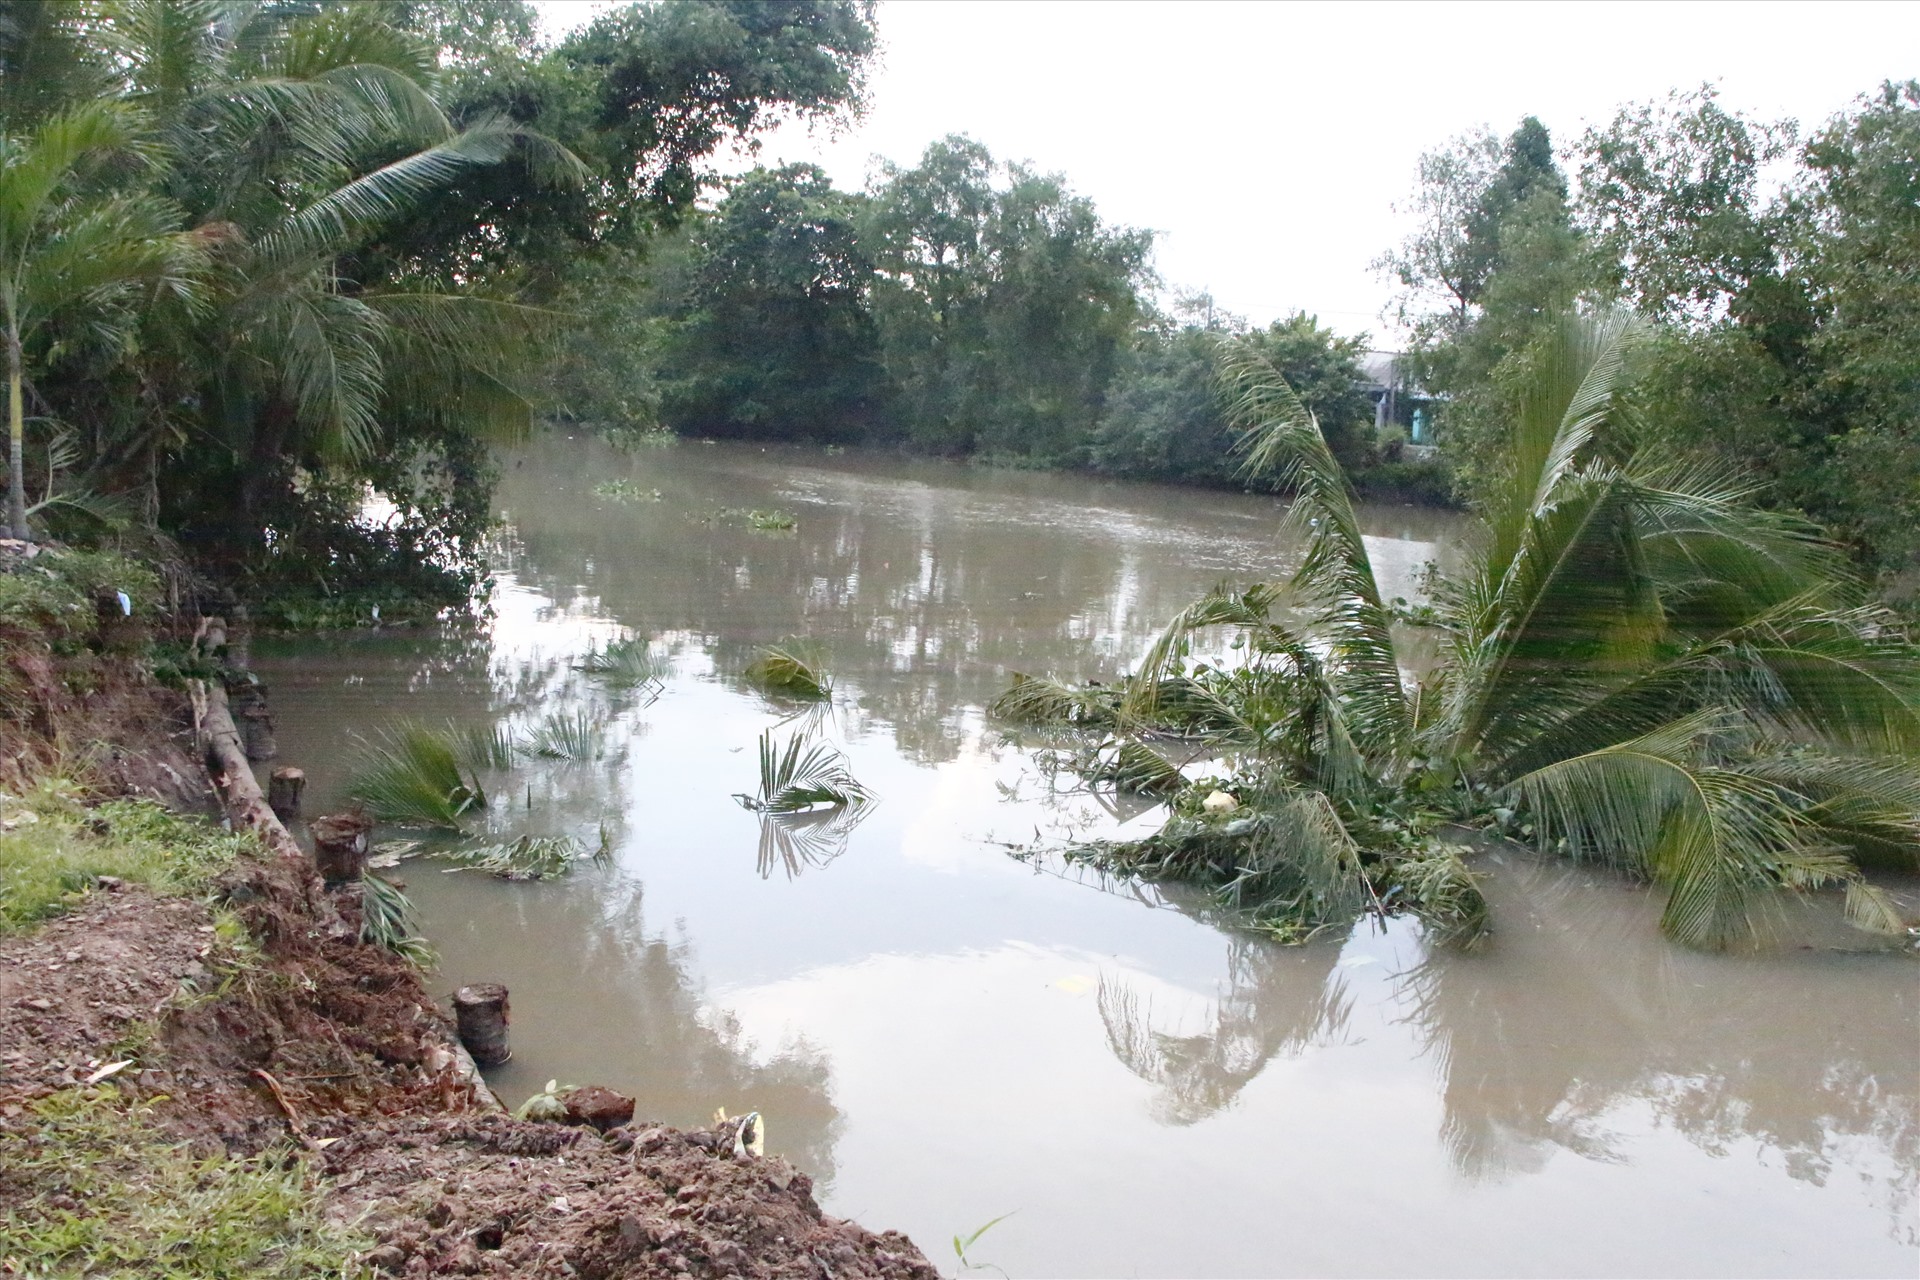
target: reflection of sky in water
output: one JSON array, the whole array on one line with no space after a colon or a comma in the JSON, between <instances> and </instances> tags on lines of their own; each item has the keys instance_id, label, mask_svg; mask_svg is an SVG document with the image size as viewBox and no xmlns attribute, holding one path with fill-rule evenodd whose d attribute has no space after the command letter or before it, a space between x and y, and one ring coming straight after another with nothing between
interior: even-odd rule
<instances>
[{"instance_id":1,"label":"reflection of sky in water","mask_svg":"<svg viewBox=\"0 0 1920 1280\"><path fill-rule=\"evenodd\" d=\"M1486 955L1429 957L1406 923L1286 950L1209 928L1202 903L1007 854L1000 842L1053 841L1122 829L1094 797L1058 794L979 712L1013 670L1109 676L1134 660L1168 616L1209 585L1283 576L1271 500L880 459L687 446L625 458L581 443L510 462L501 501L513 520L488 632L473 642L395 635L259 648L280 721L283 759L307 767L323 805L339 797L347 734L405 716L529 727L551 711L585 708L607 726L600 762L527 764L489 781L496 830L609 830L616 866L530 887L404 866L445 962L435 990L489 977L513 987L517 1058L496 1080L514 1100L553 1077L633 1091L643 1114L691 1124L720 1106L766 1112L772 1141L817 1173L828 1210L907 1230L936 1256L948 1237L1015 1208L972 1252L1017 1274L1913 1273L1915 1257L1914 971L1898 958L1818 954L1731 961L1684 955L1658 941L1644 892L1513 857L1492 871L1500 934ZM823 731L882 800L818 859L764 857L761 820L729 799L755 787L755 739L784 713L737 683L756 646L798 632L826 645L840 686ZM1387 594L1404 594L1449 524L1432 513L1390 508L1366 516ZM661 695L613 692L573 668L582 652L635 634L672 662ZM716 508L772 506L799 514L798 534L771 538L711 518ZM665 499L625 506L592 496L593 484L621 474Z\"/></svg>"}]
</instances>

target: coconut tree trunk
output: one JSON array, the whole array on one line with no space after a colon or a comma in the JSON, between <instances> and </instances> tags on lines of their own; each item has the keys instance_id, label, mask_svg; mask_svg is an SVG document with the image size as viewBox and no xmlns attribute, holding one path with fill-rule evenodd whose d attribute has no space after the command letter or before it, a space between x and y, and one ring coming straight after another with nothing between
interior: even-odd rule
<instances>
[{"instance_id":1,"label":"coconut tree trunk","mask_svg":"<svg viewBox=\"0 0 1920 1280\"><path fill-rule=\"evenodd\" d=\"M10 325L6 338L9 385L9 443L8 522L13 537L30 541L26 512L24 480L24 421L21 348L17 330Z\"/></svg>"}]
</instances>

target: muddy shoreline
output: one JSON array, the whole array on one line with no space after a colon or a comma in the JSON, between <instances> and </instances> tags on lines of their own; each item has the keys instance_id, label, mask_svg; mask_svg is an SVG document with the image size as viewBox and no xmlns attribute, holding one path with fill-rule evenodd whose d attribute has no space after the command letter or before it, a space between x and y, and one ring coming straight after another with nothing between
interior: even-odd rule
<instances>
[{"instance_id":1,"label":"muddy shoreline","mask_svg":"<svg viewBox=\"0 0 1920 1280\"><path fill-rule=\"evenodd\" d=\"M104 876L56 920L0 938L0 1144L44 1142L46 1101L68 1091L138 1108L166 1137L212 1157L302 1160L318 1179L325 1215L366 1242L357 1263L368 1275L931 1277L937 1274L910 1241L822 1214L807 1175L781 1159L737 1153L732 1123L689 1132L639 1119L607 1130L514 1120L461 1070L449 1019L420 973L393 954L358 942L355 891L327 892L305 858L263 852L231 866L205 901L165 896ZM34 692L33 712L6 725L10 784L18 787L80 735L100 734L108 769L97 770L94 797L157 795L177 806L194 791L196 709L182 693L157 685L135 660L90 651L91 693L72 697L49 650L14 636L7 650L13 680ZM17 1225L88 1211L56 1177L29 1186L0 1180L0 1212Z\"/></svg>"}]
</instances>

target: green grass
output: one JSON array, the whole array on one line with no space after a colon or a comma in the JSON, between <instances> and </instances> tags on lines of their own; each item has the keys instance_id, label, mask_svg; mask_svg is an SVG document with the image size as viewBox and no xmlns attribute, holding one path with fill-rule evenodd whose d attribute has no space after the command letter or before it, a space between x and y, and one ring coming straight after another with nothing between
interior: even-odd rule
<instances>
[{"instance_id":1,"label":"green grass","mask_svg":"<svg viewBox=\"0 0 1920 1280\"><path fill-rule=\"evenodd\" d=\"M110 875L167 893L194 893L240 856L258 849L252 837L225 832L205 821L171 814L153 801L115 800L89 809L71 784L50 780L25 795L0 797L0 933L15 931L60 914L79 901L100 876Z\"/></svg>"},{"instance_id":2,"label":"green grass","mask_svg":"<svg viewBox=\"0 0 1920 1280\"><path fill-rule=\"evenodd\" d=\"M104 1086L61 1091L31 1102L0 1141L0 1202L8 1205L0 1265L6 1274L143 1277L155 1280L209 1280L360 1275L353 1255L371 1243L326 1220L322 1210L319 1179L299 1157L281 1149L243 1160L200 1154L160 1130L147 1108Z\"/></svg>"}]
</instances>

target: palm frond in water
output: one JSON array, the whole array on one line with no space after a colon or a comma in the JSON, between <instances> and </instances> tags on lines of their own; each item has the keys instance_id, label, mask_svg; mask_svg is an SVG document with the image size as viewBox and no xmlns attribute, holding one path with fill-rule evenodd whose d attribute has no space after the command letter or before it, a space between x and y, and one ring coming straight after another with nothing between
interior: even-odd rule
<instances>
[{"instance_id":1,"label":"palm frond in water","mask_svg":"<svg viewBox=\"0 0 1920 1280\"><path fill-rule=\"evenodd\" d=\"M657 681L667 673L668 665L653 649L651 643L644 637L637 636L608 643L604 648L589 648L575 665L575 669L596 677L616 686L637 685Z\"/></svg>"},{"instance_id":2,"label":"palm frond in water","mask_svg":"<svg viewBox=\"0 0 1920 1280\"><path fill-rule=\"evenodd\" d=\"M559 712L549 715L529 733L521 747L527 754L541 758L571 761L587 761L599 759L605 752L605 725L585 709L572 712Z\"/></svg>"},{"instance_id":3,"label":"palm frond in water","mask_svg":"<svg viewBox=\"0 0 1920 1280\"><path fill-rule=\"evenodd\" d=\"M1179 769L1154 749L1135 739L1121 739L1110 757L1103 756L1100 766L1090 779L1095 782L1110 781L1124 791L1163 796L1179 790L1186 782Z\"/></svg>"},{"instance_id":4,"label":"palm frond in water","mask_svg":"<svg viewBox=\"0 0 1920 1280\"><path fill-rule=\"evenodd\" d=\"M582 859L592 856L580 842L568 836L545 836L523 835L510 842L482 844L451 850L438 856L457 865L452 870L475 870L513 881L545 880L565 875Z\"/></svg>"},{"instance_id":5,"label":"palm frond in water","mask_svg":"<svg viewBox=\"0 0 1920 1280\"><path fill-rule=\"evenodd\" d=\"M448 731L461 763L473 770L485 769L504 770L512 767L515 756L515 744L511 733L501 723L459 725L449 722Z\"/></svg>"},{"instance_id":6,"label":"palm frond in water","mask_svg":"<svg viewBox=\"0 0 1920 1280\"><path fill-rule=\"evenodd\" d=\"M349 796L366 807L377 820L396 823L459 830L466 815L487 805L485 794L470 769L463 769L460 747L452 733L415 724L403 724L382 731L371 740L364 740L363 764L349 785Z\"/></svg>"},{"instance_id":7,"label":"palm frond in water","mask_svg":"<svg viewBox=\"0 0 1920 1280\"><path fill-rule=\"evenodd\" d=\"M799 700L822 701L831 698L832 678L826 671L819 655L808 651L803 646L791 643L766 647L743 673L747 681L765 693Z\"/></svg>"},{"instance_id":8,"label":"palm frond in water","mask_svg":"<svg viewBox=\"0 0 1920 1280\"><path fill-rule=\"evenodd\" d=\"M1049 678L1033 677L1016 672L1008 689L988 704L987 713L994 718L1016 723L1040 726L1104 727L1115 723L1118 693L1095 686L1077 688Z\"/></svg>"},{"instance_id":9,"label":"palm frond in water","mask_svg":"<svg viewBox=\"0 0 1920 1280\"><path fill-rule=\"evenodd\" d=\"M816 743L808 747L805 733L793 733L782 748L776 746L773 729L762 733L759 742L760 790L755 797L737 793L736 800L751 811L776 814L801 812L819 806L862 806L873 799L872 794L852 776L841 753L826 743Z\"/></svg>"},{"instance_id":10,"label":"palm frond in water","mask_svg":"<svg viewBox=\"0 0 1920 1280\"><path fill-rule=\"evenodd\" d=\"M1393 864L1395 878L1436 941L1472 948L1487 935L1488 905L1475 878L1456 849L1440 845Z\"/></svg>"},{"instance_id":11,"label":"palm frond in water","mask_svg":"<svg viewBox=\"0 0 1920 1280\"><path fill-rule=\"evenodd\" d=\"M437 958L429 944L417 933L417 914L411 901L398 886L378 875L362 874L361 918L360 941L391 951L420 969L430 968Z\"/></svg>"}]
</instances>

